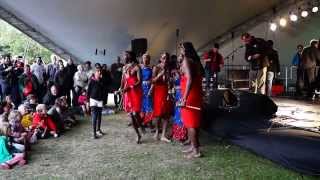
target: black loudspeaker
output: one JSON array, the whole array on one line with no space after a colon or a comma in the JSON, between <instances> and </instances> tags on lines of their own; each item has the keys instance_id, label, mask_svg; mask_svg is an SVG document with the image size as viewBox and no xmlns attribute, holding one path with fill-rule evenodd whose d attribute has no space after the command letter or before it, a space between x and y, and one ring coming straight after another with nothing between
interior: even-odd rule
<instances>
[{"instance_id":1,"label":"black loudspeaker","mask_svg":"<svg viewBox=\"0 0 320 180\"><path fill-rule=\"evenodd\" d=\"M239 118L246 118L249 116L270 116L276 113L277 111L277 105L267 96L258 94L254 94L249 92L241 91L233 91L227 90L225 91L221 90L217 90L212 93L213 94L209 97L208 104L205 106L210 109L218 109L222 110L223 108L221 107L226 98L226 93L230 97L237 97L238 101L237 99L238 107L236 108L231 108L231 112L237 114ZM227 98L231 100L236 98ZM232 101L235 102L235 100Z\"/></svg>"},{"instance_id":2,"label":"black loudspeaker","mask_svg":"<svg viewBox=\"0 0 320 180\"><path fill-rule=\"evenodd\" d=\"M208 100L207 104L205 104L203 111L203 117L201 125L203 129L214 133L220 136L225 136L229 134L229 133L255 131L260 128L268 128L269 124L268 120L276 113L278 108L276 104L268 97L264 95L259 95L247 92L241 91L232 92L233 94L229 95L230 91L226 91L216 90ZM225 103L226 99L226 95L228 98L237 104L230 103L230 104Z\"/></svg>"},{"instance_id":3,"label":"black loudspeaker","mask_svg":"<svg viewBox=\"0 0 320 180\"><path fill-rule=\"evenodd\" d=\"M134 53L139 57L143 55L143 54L147 52L148 47L148 43L146 38L141 38L137 39L133 39L131 42L131 48Z\"/></svg>"}]
</instances>

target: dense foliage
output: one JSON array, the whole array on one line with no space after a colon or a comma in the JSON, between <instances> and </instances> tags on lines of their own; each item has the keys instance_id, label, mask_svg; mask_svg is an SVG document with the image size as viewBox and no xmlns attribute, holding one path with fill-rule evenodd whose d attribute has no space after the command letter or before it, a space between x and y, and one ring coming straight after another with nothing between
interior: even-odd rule
<instances>
[{"instance_id":1,"label":"dense foliage","mask_svg":"<svg viewBox=\"0 0 320 180\"><path fill-rule=\"evenodd\" d=\"M51 54L51 52L33 40L29 37L18 30L12 26L2 20L0 20L0 54L5 54L9 53L13 55L17 55L24 56L25 54L26 59L31 60L38 56L41 56L45 62L48 62Z\"/></svg>"}]
</instances>

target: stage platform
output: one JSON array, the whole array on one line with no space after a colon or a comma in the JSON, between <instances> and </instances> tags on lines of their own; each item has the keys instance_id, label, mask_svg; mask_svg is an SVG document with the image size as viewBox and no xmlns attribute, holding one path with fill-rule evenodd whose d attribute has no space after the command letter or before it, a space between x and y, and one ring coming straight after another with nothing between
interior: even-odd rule
<instances>
[{"instance_id":1,"label":"stage platform","mask_svg":"<svg viewBox=\"0 0 320 180\"><path fill-rule=\"evenodd\" d=\"M297 100L285 98L272 98L277 105L278 106L278 110L276 114L276 117L272 119L272 122L281 124L282 125L290 127L294 127L303 129L315 132L320 133L320 101L311 101Z\"/></svg>"}]
</instances>

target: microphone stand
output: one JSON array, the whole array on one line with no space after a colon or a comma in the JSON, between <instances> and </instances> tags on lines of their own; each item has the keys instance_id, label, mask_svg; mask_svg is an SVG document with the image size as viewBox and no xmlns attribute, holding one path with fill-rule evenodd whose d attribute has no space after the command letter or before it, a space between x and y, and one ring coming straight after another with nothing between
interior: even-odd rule
<instances>
[{"instance_id":1,"label":"microphone stand","mask_svg":"<svg viewBox=\"0 0 320 180\"><path fill-rule=\"evenodd\" d=\"M246 46L242 45L238 47L233 49L233 51L231 51L227 56L226 55L224 59L227 60L228 63L227 64L228 68L226 72L227 80L228 81L230 77L230 68L231 70L229 61L232 60L232 62L234 61L234 57L236 53L238 53L239 50L245 47Z\"/></svg>"}]
</instances>

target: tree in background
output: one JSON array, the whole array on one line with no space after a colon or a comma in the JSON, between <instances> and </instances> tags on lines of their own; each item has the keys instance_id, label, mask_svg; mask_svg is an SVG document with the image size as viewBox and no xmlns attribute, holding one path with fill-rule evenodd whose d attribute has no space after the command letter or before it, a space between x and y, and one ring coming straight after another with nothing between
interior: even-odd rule
<instances>
[{"instance_id":1,"label":"tree in background","mask_svg":"<svg viewBox=\"0 0 320 180\"><path fill-rule=\"evenodd\" d=\"M0 54L6 54L11 53L9 54L14 55L25 56L29 61L33 61L36 57L41 56L44 61L44 62L48 63L50 60L50 56L52 52L42 46L38 43L9 24L2 20L0 20Z\"/></svg>"}]
</instances>

